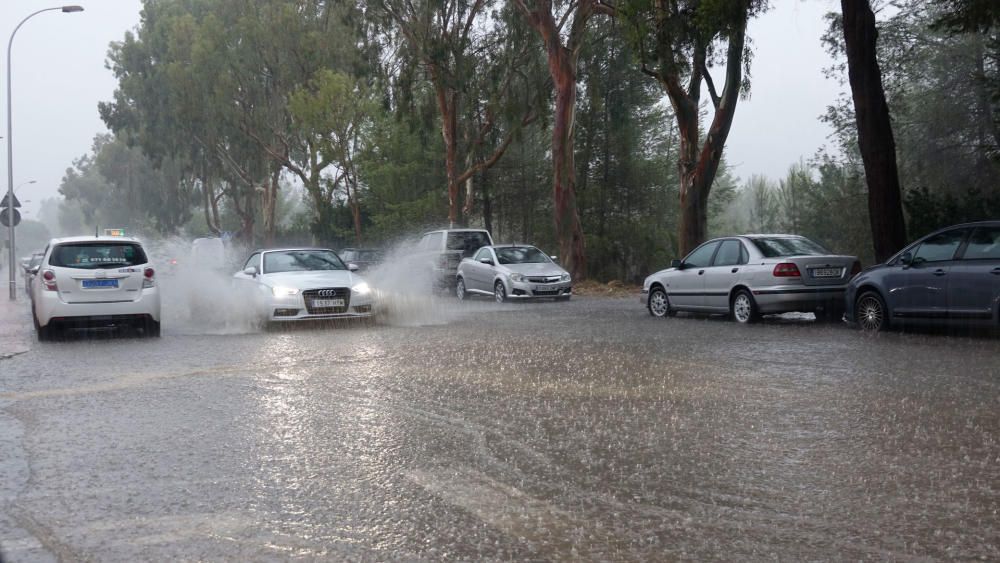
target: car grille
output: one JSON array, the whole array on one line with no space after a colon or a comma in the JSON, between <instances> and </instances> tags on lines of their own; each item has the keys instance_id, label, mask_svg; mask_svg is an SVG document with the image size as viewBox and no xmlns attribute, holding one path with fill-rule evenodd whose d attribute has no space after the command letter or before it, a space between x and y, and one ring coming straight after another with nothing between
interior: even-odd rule
<instances>
[{"instance_id":1,"label":"car grille","mask_svg":"<svg viewBox=\"0 0 1000 563\"><path fill-rule=\"evenodd\" d=\"M350 305L350 297L351 293L349 288L322 288L303 291L303 296L308 314L335 314L347 312ZM318 299L344 299L344 305L340 307L314 307L313 302Z\"/></svg>"},{"instance_id":2,"label":"car grille","mask_svg":"<svg viewBox=\"0 0 1000 563\"><path fill-rule=\"evenodd\" d=\"M560 281L561 276L541 276L539 277L529 277L528 281L532 283L555 283Z\"/></svg>"},{"instance_id":3,"label":"car grille","mask_svg":"<svg viewBox=\"0 0 1000 563\"><path fill-rule=\"evenodd\" d=\"M534 290L532 295L539 296L554 296L558 295L562 292L557 289L553 290Z\"/></svg>"}]
</instances>

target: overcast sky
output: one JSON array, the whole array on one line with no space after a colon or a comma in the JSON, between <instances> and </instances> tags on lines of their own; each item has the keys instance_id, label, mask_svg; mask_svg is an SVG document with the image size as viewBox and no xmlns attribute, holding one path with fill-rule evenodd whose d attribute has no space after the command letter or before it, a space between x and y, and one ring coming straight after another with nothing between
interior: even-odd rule
<instances>
[{"instance_id":1,"label":"overcast sky","mask_svg":"<svg viewBox=\"0 0 1000 563\"><path fill-rule=\"evenodd\" d=\"M58 11L42 13L32 18L17 32L12 51L13 90L14 186L32 179L38 182L18 189L28 219L37 216L39 200L58 195L59 182L74 159L88 152L95 134L106 130L97 112L97 103L111 98L116 82L105 64L109 42L117 41L138 24L141 0L80 0L86 11L67 15ZM822 69L831 63L819 40L825 27L823 14L840 7L836 0L772 0L772 10L749 25L755 53L752 69L752 98L739 103L725 155L736 176L744 180L752 174L764 174L774 178L783 177L789 166L803 157L810 158L827 140L829 128L817 120L841 90L839 85L822 77ZM35 10L60 5L39 0L0 0L0 33L4 44L19 21ZM6 193L6 139L1 140L0 185ZM6 102L6 57L1 59L4 102ZM4 108L0 136L6 137L6 113Z\"/></svg>"}]
</instances>

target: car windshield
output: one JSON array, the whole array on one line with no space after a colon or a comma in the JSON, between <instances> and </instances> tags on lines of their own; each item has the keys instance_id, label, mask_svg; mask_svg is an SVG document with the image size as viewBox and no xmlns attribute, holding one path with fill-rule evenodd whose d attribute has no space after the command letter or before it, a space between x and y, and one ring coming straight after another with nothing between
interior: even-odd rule
<instances>
[{"instance_id":1,"label":"car windshield","mask_svg":"<svg viewBox=\"0 0 1000 563\"><path fill-rule=\"evenodd\" d=\"M756 237L750 239L762 254L767 258L774 258L809 255L825 255L830 254L829 251L813 241L803 237Z\"/></svg>"},{"instance_id":2,"label":"car windshield","mask_svg":"<svg viewBox=\"0 0 1000 563\"><path fill-rule=\"evenodd\" d=\"M368 262L372 262L380 260L380 253L377 251L359 251L357 260Z\"/></svg>"},{"instance_id":3,"label":"car windshield","mask_svg":"<svg viewBox=\"0 0 1000 563\"><path fill-rule=\"evenodd\" d=\"M264 254L264 274L286 272L305 271L342 270L348 269L335 252L327 250L290 250L269 252Z\"/></svg>"},{"instance_id":4,"label":"car windshield","mask_svg":"<svg viewBox=\"0 0 1000 563\"><path fill-rule=\"evenodd\" d=\"M550 262L550 259L542 252L538 249L533 247L501 247L495 249L500 264L544 263Z\"/></svg>"},{"instance_id":5,"label":"car windshield","mask_svg":"<svg viewBox=\"0 0 1000 563\"><path fill-rule=\"evenodd\" d=\"M447 250L461 250L463 253L463 257L470 257L480 248L490 243L485 232L481 231L461 231L457 232L449 232L447 235Z\"/></svg>"},{"instance_id":6,"label":"car windshield","mask_svg":"<svg viewBox=\"0 0 1000 563\"><path fill-rule=\"evenodd\" d=\"M83 269L101 269L133 266L147 263L147 258L141 246L135 243L115 242L94 242L92 243L77 243L63 244L55 247L49 261L50 266Z\"/></svg>"}]
</instances>

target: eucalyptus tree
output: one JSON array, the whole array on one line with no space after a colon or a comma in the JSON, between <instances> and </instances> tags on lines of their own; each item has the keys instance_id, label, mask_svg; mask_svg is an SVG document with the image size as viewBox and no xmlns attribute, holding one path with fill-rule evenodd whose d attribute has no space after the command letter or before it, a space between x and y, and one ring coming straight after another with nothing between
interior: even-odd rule
<instances>
[{"instance_id":1,"label":"eucalyptus tree","mask_svg":"<svg viewBox=\"0 0 1000 563\"><path fill-rule=\"evenodd\" d=\"M678 237L681 255L687 253L706 238L709 195L721 161L740 95L749 93L749 65L752 55L746 32L748 20L768 8L766 0L627 0L620 5L618 13L629 30L640 59L642 72L656 80L670 100L679 133L680 220ZM706 87L711 104L711 119L703 138L701 99ZM724 68L724 81L719 90L710 71L715 65Z\"/></svg>"}]
</instances>

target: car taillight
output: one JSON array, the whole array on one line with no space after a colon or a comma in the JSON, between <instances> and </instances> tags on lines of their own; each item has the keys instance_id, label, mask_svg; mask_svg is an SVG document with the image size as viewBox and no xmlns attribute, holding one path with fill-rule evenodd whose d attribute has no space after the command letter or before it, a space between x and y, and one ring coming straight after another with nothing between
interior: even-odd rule
<instances>
[{"instance_id":1,"label":"car taillight","mask_svg":"<svg viewBox=\"0 0 1000 563\"><path fill-rule=\"evenodd\" d=\"M799 270L794 263L778 263L771 274L775 277L800 277L801 275Z\"/></svg>"},{"instance_id":2,"label":"car taillight","mask_svg":"<svg viewBox=\"0 0 1000 563\"><path fill-rule=\"evenodd\" d=\"M45 270L42 275L43 285L45 290L50 291L57 291L57 284L55 279L55 275L54 271L50 270Z\"/></svg>"},{"instance_id":3,"label":"car taillight","mask_svg":"<svg viewBox=\"0 0 1000 563\"><path fill-rule=\"evenodd\" d=\"M861 261L856 260L853 264L851 272L851 277L852 277L858 274L862 271L862 266L860 262Z\"/></svg>"},{"instance_id":4,"label":"car taillight","mask_svg":"<svg viewBox=\"0 0 1000 563\"><path fill-rule=\"evenodd\" d=\"M154 286L154 280L155 272L153 268L148 267L144 269L143 289L150 288Z\"/></svg>"}]
</instances>

